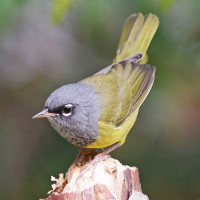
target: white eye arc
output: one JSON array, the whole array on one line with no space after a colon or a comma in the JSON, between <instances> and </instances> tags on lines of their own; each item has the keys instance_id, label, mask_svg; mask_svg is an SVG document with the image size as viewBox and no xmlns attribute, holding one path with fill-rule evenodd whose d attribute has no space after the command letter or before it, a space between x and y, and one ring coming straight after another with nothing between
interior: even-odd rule
<instances>
[{"instance_id":1,"label":"white eye arc","mask_svg":"<svg viewBox=\"0 0 200 200\"><path fill-rule=\"evenodd\" d=\"M67 104L63 107L62 112L62 114L65 116L70 116L72 113L74 106L71 104Z\"/></svg>"}]
</instances>

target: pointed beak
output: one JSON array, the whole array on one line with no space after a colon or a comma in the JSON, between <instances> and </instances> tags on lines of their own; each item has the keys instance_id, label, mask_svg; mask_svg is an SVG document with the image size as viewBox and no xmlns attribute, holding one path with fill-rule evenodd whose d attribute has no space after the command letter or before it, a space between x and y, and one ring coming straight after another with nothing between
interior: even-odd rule
<instances>
[{"instance_id":1,"label":"pointed beak","mask_svg":"<svg viewBox=\"0 0 200 200\"><path fill-rule=\"evenodd\" d=\"M56 116L60 115L56 113L52 113L48 112L48 109L44 109L44 110L33 116L32 119L37 118L41 118L50 117Z\"/></svg>"}]
</instances>

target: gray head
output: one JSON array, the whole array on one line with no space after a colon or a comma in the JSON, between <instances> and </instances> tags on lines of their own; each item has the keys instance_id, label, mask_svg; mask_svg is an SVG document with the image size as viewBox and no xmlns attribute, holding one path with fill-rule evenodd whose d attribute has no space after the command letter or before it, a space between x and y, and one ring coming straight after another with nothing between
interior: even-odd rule
<instances>
[{"instance_id":1,"label":"gray head","mask_svg":"<svg viewBox=\"0 0 200 200\"><path fill-rule=\"evenodd\" d=\"M71 84L63 86L55 90L48 98L45 104L43 111L34 116L33 118L37 118L46 117L48 118L51 124L56 130L59 134L70 142L76 145L84 147L92 143L98 136L98 113L99 103L98 96L95 92L93 88L86 84L82 83L77 83L75 84Z\"/></svg>"}]
</instances>

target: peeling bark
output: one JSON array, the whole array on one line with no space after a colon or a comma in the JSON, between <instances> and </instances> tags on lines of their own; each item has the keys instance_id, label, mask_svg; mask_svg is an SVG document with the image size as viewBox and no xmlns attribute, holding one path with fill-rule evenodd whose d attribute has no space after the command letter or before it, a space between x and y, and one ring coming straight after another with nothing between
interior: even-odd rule
<instances>
[{"instance_id":1,"label":"peeling bark","mask_svg":"<svg viewBox=\"0 0 200 200\"><path fill-rule=\"evenodd\" d=\"M100 161L90 168L85 172L81 175L81 167L74 165L73 168L69 170L64 178L64 174L60 174L58 180L53 177L51 179L52 181L56 181L56 183L52 185L53 190L49 192L50 196L42 200L83 200L126 200L148 200L148 197L142 193L141 185L139 179L139 175L137 167L131 167L122 165L119 161L114 159L107 156L104 160Z\"/></svg>"}]
</instances>

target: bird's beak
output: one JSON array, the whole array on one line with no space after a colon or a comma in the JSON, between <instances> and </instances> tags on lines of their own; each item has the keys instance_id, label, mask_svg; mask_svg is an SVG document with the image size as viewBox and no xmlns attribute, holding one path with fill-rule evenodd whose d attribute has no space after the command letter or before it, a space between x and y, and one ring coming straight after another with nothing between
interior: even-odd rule
<instances>
[{"instance_id":1,"label":"bird's beak","mask_svg":"<svg viewBox=\"0 0 200 200\"><path fill-rule=\"evenodd\" d=\"M48 112L48 109L45 109L43 110L37 114L32 117L32 119L37 118L51 117L59 115L60 114L54 113L52 113Z\"/></svg>"}]
</instances>

